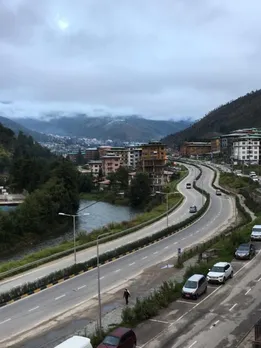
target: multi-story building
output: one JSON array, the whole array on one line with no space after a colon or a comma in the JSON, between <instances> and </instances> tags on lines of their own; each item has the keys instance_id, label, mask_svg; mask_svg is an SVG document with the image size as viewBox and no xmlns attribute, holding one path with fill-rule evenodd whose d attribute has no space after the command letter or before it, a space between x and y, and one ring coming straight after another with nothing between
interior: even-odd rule
<instances>
[{"instance_id":1,"label":"multi-story building","mask_svg":"<svg viewBox=\"0 0 261 348\"><path fill-rule=\"evenodd\" d=\"M101 158L102 162L102 171L104 176L107 176L108 174L116 172L119 169L121 161L121 157L115 154L111 153L112 154L107 154Z\"/></svg>"},{"instance_id":2,"label":"multi-story building","mask_svg":"<svg viewBox=\"0 0 261 348\"><path fill-rule=\"evenodd\" d=\"M128 168L135 170L139 163L141 159L142 152L142 148L128 148L127 153L127 162Z\"/></svg>"},{"instance_id":3,"label":"multi-story building","mask_svg":"<svg viewBox=\"0 0 261 348\"><path fill-rule=\"evenodd\" d=\"M164 170L166 166L167 160L166 150L166 146L160 142L151 142L142 146L141 160L139 166L143 172L147 172L151 179L151 183L153 191L161 190L165 184L164 177Z\"/></svg>"},{"instance_id":4,"label":"multi-story building","mask_svg":"<svg viewBox=\"0 0 261 348\"><path fill-rule=\"evenodd\" d=\"M85 151L84 157L87 163L88 162L94 160L98 160L99 156L99 153L97 148L87 148Z\"/></svg>"},{"instance_id":5,"label":"multi-story building","mask_svg":"<svg viewBox=\"0 0 261 348\"><path fill-rule=\"evenodd\" d=\"M230 162L230 161L234 156L234 152L233 143L237 141L240 138L245 136L252 135L261 136L261 129L255 128L250 128L246 129L239 129L232 132L228 134L222 135L220 137L220 149L222 154L226 161L226 162Z\"/></svg>"},{"instance_id":6,"label":"multi-story building","mask_svg":"<svg viewBox=\"0 0 261 348\"><path fill-rule=\"evenodd\" d=\"M214 137L216 138L212 138L211 141L211 153L220 153L220 147L221 149L220 141L220 137Z\"/></svg>"},{"instance_id":7,"label":"multi-story building","mask_svg":"<svg viewBox=\"0 0 261 348\"><path fill-rule=\"evenodd\" d=\"M120 166L127 167L128 167L128 149L124 147L111 147L110 150L107 151L107 155L114 154L118 156L120 156Z\"/></svg>"},{"instance_id":8,"label":"multi-story building","mask_svg":"<svg viewBox=\"0 0 261 348\"><path fill-rule=\"evenodd\" d=\"M89 167L91 171L91 173L95 176L97 176L99 173L100 169L102 169L102 160L93 160L88 162L89 166Z\"/></svg>"},{"instance_id":9,"label":"multi-story building","mask_svg":"<svg viewBox=\"0 0 261 348\"><path fill-rule=\"evenodd\" d=\"M233 142L232 153L232 157L234 161L252 164L258 164L260 161L260 154L261 134L260 136L256 135L246 135L242 137L240 137L235 141Z\"/></svg>"},{"instance_id":10,"label":"multi-story building","mask_svg":"<svg viewBox=\"0 0 261 348\"><path fill-rule=\"evenodd\" d=\"M206 154L211 152L211 142L185 142L181 147L180 152L181 156L188 157L193 156L197 156Z\"/></svg>"},{"instance_id":11,"label":"multi-story building","mask_svg":"<svg viewBox=\"0 0 261 348\"><path fill-rule=\"evenodd\" d=\"M107 152L111 150L111 146L102 146L98 147L98 158L100 159L107 154Z\"/></svg>"}]
</instances>

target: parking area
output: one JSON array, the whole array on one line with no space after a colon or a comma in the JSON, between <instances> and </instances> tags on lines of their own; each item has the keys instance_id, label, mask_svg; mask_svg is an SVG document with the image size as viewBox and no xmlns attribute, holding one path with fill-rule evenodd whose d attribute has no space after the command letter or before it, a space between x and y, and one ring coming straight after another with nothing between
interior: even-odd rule
<instances>
[{"instance_id":1,"label":"parking area","mask_svg":"<svg viewBox=\"0 0 261 348\"><path fill-rule=\"evenodd\" d=\"M135 330L136 334L138 338L138 347L142 347L150 341L154 339L164 331L164 329L167 329L171 326L179 323L184 318L189 314L193 315L194 311L196 316L198 311L211 312L208 307L210 303L214 300L215 293L218 292L219 287L224 287L229 286L230 282L234 280L229 279L224 285L214 284L208 284L208 288L206 294L202 295L196 300L181 298L169 305L167 309L162 310L159 315L139 325ZM243 277L244 275L243 269L253 260L234 260L231 262L233 269L235 277ZM261 250L261 243L254 243L256 248L257 256Z\"/></svg>"}]
</instances>

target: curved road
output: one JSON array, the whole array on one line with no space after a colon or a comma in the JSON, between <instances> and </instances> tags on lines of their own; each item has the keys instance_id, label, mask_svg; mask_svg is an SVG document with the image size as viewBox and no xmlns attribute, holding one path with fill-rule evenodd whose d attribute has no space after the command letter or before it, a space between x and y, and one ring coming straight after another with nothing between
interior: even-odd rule
<instances>
[{"instance_id":1,"label":"curved road","mask_svg":"<svg viewBox=\"0 0 261 348\"><path fill-rule=\"evenodd\" d=\"M55 271L71 266L74 262L74 255L70 255L51 262L26 272L7 279L0 282L0 293L10 290L12 287L19 286L27 282L32 282L37 278L43 277ZM186 189L185 187L187 182L193 183L194 178L199 174L199 170L195 166L188 165L189 173L187 177L183 181L179 183L177 188L185 197L185 198L181 205L169 215L169 226L177 223L189 217L189 207L192 205L196 205L199 209L205 201L205 198L197 191L193 189ZM167 218L165 217L160 220L137 231L106 243L100 244L100 254L119 247L145 237L163 229L167 226ZM96 256L96 247L92 247L77 253L77 262L84 262Z\"/></svg>"},{"instance_id":2,"label":"curved road","mask_svg":"<svg viewBox=\"0 0 261 348\"><path fill-rule=\"evenodd\" d=\"M135 277L145 269L164 260L166 260L177 254L177 248L183 249L191 245L203 240L209 235L219 230L221 226L233 217L233 204L232 200L224 195L220 197L215 195L215 190L210 186L213 178L213 171L203 166L203 179L202 183L204 187L211 195L211 202L210 207L206 213L195 223L179 232L154 244L101 267L101 287L103 292L116 287L117 289L129 279ZM53 317L67 312L71 309L83 304L90 299L97 297L97 270L92 270L41 292L7 306L0 308L1 321L0 324L0 347L4 346L8 347L6 340L23 333L44 322L48 322Z\"/></svg>"}]
</instances>

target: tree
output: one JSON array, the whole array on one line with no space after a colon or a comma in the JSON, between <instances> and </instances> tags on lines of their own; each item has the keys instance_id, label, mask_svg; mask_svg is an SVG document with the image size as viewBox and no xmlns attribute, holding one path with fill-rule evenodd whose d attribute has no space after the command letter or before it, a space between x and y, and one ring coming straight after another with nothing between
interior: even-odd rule
<instances>
[{"instance_id":1,"label":"tree","mask_svg":"<svg viewBox=\"0 0 261 348\"><path fill-rule=\"evenodd\" d=\"M79 184L79 192L82 193L87 193L91 192L94 188L94 185L92 175L87 174L79 174L79 180L78 178Z\"/></svg>"},{"instance_id":2,"label":"tree","mask_svg":"<svg viewBox=\"0 0 261 348\"><path fill-rule=\"evenodd\" d=\"M131 206L136 207L141 206L148 202L151 193L150 180L148 175L149 174L140 172L141 173L136 173L136 175L133 179L130 186L130 202Z\"/></svg>"},{"instance_id":3,"label":"tree","mask_svg":"<svg viewBox=\"0 0 261 348\"><path fill-rule=\"evenodd\" d=\"M129 180L129 174L128 170L124 167L121 166L121 167L116 171L115 176L118 183L119 181L120 189L126 190L128 188Z\"/></svg>"},{"instance_id":4,"label":"tree","mask_svg":"<svg viewBox=\"0 0 261 348\"><path fill-rule=\"evenodd\" d=\"M80 166L84 164L85 164L85 160L83 155L80 149L79 150L76 156L76 164Z\"/></svg>"}]
</instances>

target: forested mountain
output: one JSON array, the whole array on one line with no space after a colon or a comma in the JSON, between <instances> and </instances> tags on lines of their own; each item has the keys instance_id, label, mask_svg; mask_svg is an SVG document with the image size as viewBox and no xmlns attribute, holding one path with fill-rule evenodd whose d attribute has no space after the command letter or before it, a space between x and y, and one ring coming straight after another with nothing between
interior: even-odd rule
<instances>
[{"instance_id":1,"label":"forested mountain","mask_svg":"<svg viewBox=\"0 0 261 348\"><path fill-rule=\"evenodd\" d=\"M242 128L261 127L261 90L257 90L257 91L249 93L239 98L217 108L213 110L200 120L184 130L170 135L162 139L162 141L170 146L179 145L185 141L193 141L197 140L208 139L214 136L227 133L234 130Z\"/></svg>"},{"instance_id":2,"label":"forested mountain","mask_svg":"<svg viewBox=\"0 0 261 348\"><path fill-rule=\"evenodd\" d=\"M45 238L56 231L59 231L66 221L61 219L58 214L61 211L71 214L77 212L79 201L78 183L79 175L77 169L71 162L63 158L56 157L47 149L35 142L32 137L24 135L21 131L16 137L13 131L0 124L0 175L1 185L6 187L9 194L16 193L28 192L24 202L18 206L15 210L8 212L4 212L0 210L0 253L31 244Z\"/></svg>"},{"instance_id":3,"label":"forested mountain","mask_svg":"<svg viewBox=\"0 0 261 348\"><path fill-rule=\"evenodd\" d=\"M36 141L44 142L49 140L49 136L45 134L32 130L29 129L25 127L18 122L16 122L6 117L0 116L0 123L4 126L11 129L16 135L20 132L22 132L26 135L32 136ZM1 109L0 111L1 113Z\"/></svg>"},{"instance_id":4,"label":"forested mountain","mask_svg":"<svg viewBox=\"0 0 261 348\"><path fill-rule=\"evenodd\" d=\"M48 115L48 118L41 117L41 119L31 118L14 118L12 119L29 129L47 134L55 134L65 136L71 136L91 138L95 138L105 140L110 139L122 141L131 141L144 142L152 140L158 140L171 132L176 132L182 130L191 124L191 122L186 120L182 121L162 120L152 120L137 116L104 116L90 117L84 114L73 114L65 116L53 114L54 115Z\"/></svg>"}]
</instances>

